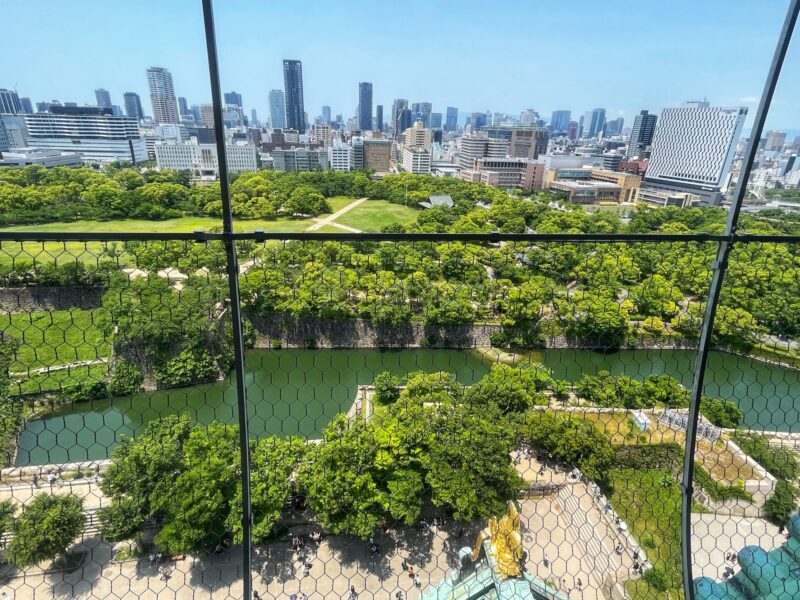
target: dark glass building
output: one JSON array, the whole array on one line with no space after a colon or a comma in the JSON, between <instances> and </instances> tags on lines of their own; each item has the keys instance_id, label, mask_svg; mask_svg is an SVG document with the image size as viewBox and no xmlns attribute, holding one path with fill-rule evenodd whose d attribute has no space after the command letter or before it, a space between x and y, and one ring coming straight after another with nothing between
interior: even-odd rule
<instances>
[{"instance_id":1,"label":"dark glass building","mask_svg":"<svg viewBox=\"0 0 800 600\"><path fill-rule=\"evenodd\" d=\"M289 129L294 129L303 134L306 130L303 87L302 66L301 61L295 60L283 59L286 124Z\"/></svg>"}]
</instances>

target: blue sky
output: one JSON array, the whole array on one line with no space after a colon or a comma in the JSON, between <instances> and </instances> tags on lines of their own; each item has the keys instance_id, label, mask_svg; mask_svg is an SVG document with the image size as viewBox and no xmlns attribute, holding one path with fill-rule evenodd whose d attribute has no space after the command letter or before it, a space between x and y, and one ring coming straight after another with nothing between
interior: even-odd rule
<instances>
[{"instance_id":1,"label":"blue sky","mask_svg":"<svg viewBox=\"0 0 800 600\"><path fill-rule=\"evenodd\" d=\"M242 92L246 109L257 108L262 119L266 114L268 90L282 87L281 58L299 58L304 62L305 108L312 119L326 103L346 118L355 113L358 81L373 81L375 104L383 103L386 116L395 97L432 102L437 112L452 104L464 112L489 109L514 114L530 106L547 118L553 109L572 109L574 118L591 107L606 107L609 117L625 116L627 125L642 107L652 111L706 96L714 105L747 105L753 114L788 2L784 0L561 1L521 0L508 1L438 0L394 2L366 1L217 0L215 6L223 88ZM106 87L119 105L124 91L140 92L146 113L151 113L145 74L147 66L165 66L173 73L177 94L197 104L210 100L200 0L138 0L132 3L83 0L68 5L54 0L6 3L3 8L4 40L0 60L0 87L13 87L36 101L54 98L93 104L95 87ZM800 129L800 35L788 59L768 126Z\"/></svg>"}]
</instances>

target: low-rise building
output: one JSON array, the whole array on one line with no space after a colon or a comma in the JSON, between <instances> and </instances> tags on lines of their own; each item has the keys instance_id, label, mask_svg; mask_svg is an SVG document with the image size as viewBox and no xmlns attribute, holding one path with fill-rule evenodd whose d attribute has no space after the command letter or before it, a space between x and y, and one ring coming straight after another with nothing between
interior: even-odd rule
<instances>
[{"instance_id":1,"label":"low-rise building","mask_svg":"<svg viewBox=\"0 0 800 600\"><path fill-rule=\"evenodd\" d=\"M64 152L57 150L29 148L13 148L0 154L0 167L22 167L34 165L49 168L59 166L78 167L83 165L82 157L78 154L73 152Z\"/></svg>"},{"instance_id":2,"label":"low-rise building","mask_svg":"<svg viewBox=\"0 0 800 600\"><path fill-rule=\"evenodd\" d=\"M638 201L652 207L659 207L675 206L681 208L688 208L692 206L700 200L699 196L686 192L682 192L671 190L657 189L646 186L640 188L637 195Z\"/></svg>"},{"instance_id":3,"label":"low-rise building","mask_svg":"<svg viewBox=\"0 0 800 600\"><path fill-rule=\"evenodd\" d=\"M568 201L580 204L607 203L633 203L637 201L641 178L631 174L588 167L568 168L548 170L546 187L565 197Z\"/></svg>"},{"instance_id":4,"label":"low-rise building","mask_svg":"<svg viewBox=\"0 0 800 600\"><path fill-rule=\"evenodd\" d=\"M331 170L347 172L353 170L353 150L348 144L340 142L334 142L334 145L328 148L328 160Z\"/></svg>"},{"instance_id":5,"label":"low-rise building","mask_svg":"<svg viewBox=\"0 0 800 600\"><path fill-rule=\"evenodd\" d=\"M461 178L476 183L480 183L504 189L516 188L528 191L542 189L545 177L545 164L529 159L508 157L504 158L485 158L476 159L474 169L469 169L461 172Z\"/></svg>"},{"instance_id":6,"label":"low-rise building","mask_svg":"<svg viewBox=\"0 0 800 600\"><path fill-rule=\"evenodd\" d=\"M273 153L273 166L276 171L286 171L293 172L326 170L328 167L328 154L326 149L320 149L295 148L291 149L276 149Z\"/></svg>"},{"instance_id":7,"label":"low-rise building","mask_svg":"<svg viewBox=\"0 0 800 600\"><path fill-rule=\"evenodd\" d=\"M196 177L211 178L218 178L218 169L217 148L215 144L199 144L185 143L183 144L155 144L154 148L157 165L160 168L191 171ZM258 170L257 152L255 146L245 145L226 145L226 155L229 171L234 173Z\"/></svg>"},{"instance_id":8,"label":"low-rise building","mask_svg":"<svg viewBox=\"0 0 800 600\"><path fill-rule=\"evenodd\" d=\"M364 169L379 172L388 172L390 167L392 144L391 140L381 139L365 139L363 142L363 155ZM430 171L430 164L427 170Z\"/></svg>"}]
</instances>

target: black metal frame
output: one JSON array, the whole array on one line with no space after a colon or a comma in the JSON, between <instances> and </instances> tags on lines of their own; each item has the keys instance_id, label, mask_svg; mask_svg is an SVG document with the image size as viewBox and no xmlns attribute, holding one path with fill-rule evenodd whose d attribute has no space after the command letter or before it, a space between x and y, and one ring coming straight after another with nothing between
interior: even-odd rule
<instances>
[{"instance_id":1,"label":"black metal frame","mask_svg":"<svg viewBox=\"0 0 800 600\"><path fill-rule=\"evenodd\" d=\"M152 233L0 232L0 242L83 242L152 241L223 242L226 251L235 365L240 444L242 495L242 533L243 598L252 597L251 564L251 524L250 475L248 415L239 294L239 270L235 248L236 241L302 240L309 241L438 242L527 242L602 243L713 242L718 246L701 332L691 399L682 481L681 552L684 591L687 600L695 599L692 573L691 528L692 485L699 410L715 315L731 251L736 244L765 243L800 244L800 236L738 233L739 217L757 147L800 10L800 0L791 0L766 81L745 154L745 159L724 233L654 234L611 233L581 234L560 233L552 234L528 233L524 234L390 233L289 233L261 232L235 233L231 207L223 120L221 90L212 0L201 0L203 12L215 127L222 205L222 232L215 233L199 230L192 233Z\"/></svg>"}]
</instances>

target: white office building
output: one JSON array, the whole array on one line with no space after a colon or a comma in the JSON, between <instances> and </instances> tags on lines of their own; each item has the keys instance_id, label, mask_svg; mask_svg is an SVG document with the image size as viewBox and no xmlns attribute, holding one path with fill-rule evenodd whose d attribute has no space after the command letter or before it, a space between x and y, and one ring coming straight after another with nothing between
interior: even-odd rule
<instances>
[{"instance_id":1,"label":"white office building","mask_svg":"<svg viewBox=\"0 0 800 600\"><path fill-rule=\"evenodd\" d=\"M702 203L719 204L727 186L731 164L747 113L747 108L736 108L710 107L705 104L664 109L657 123L653 139L651 155L643 185L651 188L691 193L699 196Z\"/></svg>"},{"instance_id":2,"label":"white office building","mask_svg":"<svg viewBox=\"0 0 800 600\"><path fill-rule=\"evenodd\" d=\"M402 157L402 166L405 171L417 174L430 174L431 170L431 156L430 151L422 148L410 147L404 147Z\"/></svg>"},{"instance_id":3,"label":"white office building","mask_svg":"<svg viewBox=\"0 0 800 600\"><path fill-rule=\"evenodd\" d=\"M110 110L93 107L52 107L53 112L29 114L24 115L27 132L26 147L54 150L64 152L74 152L80 154L84 163L124 161L141 162L148 159L145 142L140 136L138 120L134 118L112 115Z\"/></svg>"},{"instance_id":4,"label":"white office building","mask_svg":"<svg viewBox=\"0 0 800 600\"><path fill-rule=\"evenodd\" d=\"M324 149L316 150L312 150L305 148L300 147L291 149L275 149L273 152L273 166L276 171L288 171L293 172L326 170L328 167L328 152Z\"/></svg>"},{"instance_id":5,"label":"white office building","mask_svg":"<svg viewBox=\"0 0 800 600\"><path fill-rule=\"evenodd\" d=\"M334 143L334 145L328 148L328 159L331 170L348 172L353 170L353 149L347 144L340 141Z\"/></svg>"},{"instance_id":6,"label":"white office building","mask_svg":"<svg viewBox=\"0 0 800 600\"><path fill-rule=\"evenodd\" d=\"M187 170L192 172L195 176L203 178L218 178L218 161L216 144L199 144L185 143L183 144L155 144L155 154L158 167L179 170ZM247 145L229 145L225 146L229 172L235 173L258 170L257 153L255 146Z\"/></svg>"},{"instance_id":7,"label":"white office building","mask_svg":"<svg viewBox=\"0 0 800 600\"><path fill-rule=\"evenodd\" d=\"M332 133L330 125L326 124L314 124L311 133L312 140L326 147L330 145L331 139L331 133Z\"/></svg>"}]
</instances>

